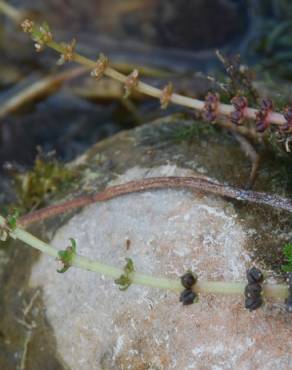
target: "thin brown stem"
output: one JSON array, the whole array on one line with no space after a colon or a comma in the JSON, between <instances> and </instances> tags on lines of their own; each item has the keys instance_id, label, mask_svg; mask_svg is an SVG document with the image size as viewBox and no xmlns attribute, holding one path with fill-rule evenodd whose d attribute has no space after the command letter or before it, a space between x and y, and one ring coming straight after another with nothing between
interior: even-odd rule
<instances>
[{"instance_id":1,"label":"thin brown stem","mask_svg":"<svg viewBox=\"0 0 292 370\"><path fill-rule=\"evenodd\" d=\"M15 24L19 24L27 15L27 13L23 11L19 10L13 6L4 1L0 0L0 12L1 12L12 20Z\"/></svg>"},{"instance_id":2,"label":"thin brown stem","mask_svg":"<svg viewBox=\"0 0 292 370\"><path fill-rule=\"evenodd\" d=\"M120 185L109 187L103 191L91 195L78 197L60 204L50 206L28 214L19 219L19 224L23 226L28 226L35 222L41 221L54 216L68 212L74 209L79 208L97 202L106 201L127 194L168 188L173 189L187 189L195 191L210 193L233 199L244 200L254 203L267 205L277 209L284 210L292 213L292 200L275 195L236 188L231 186L210 181L205 178L195 177L155 177L133 181Z\"/></svg>"},{"instance_id":3,"label":"thin brown stem","mask_svg":"<svg viewBox=\"0 0 292 370\"><path fill-rule=\"evenodd\" d=\"M0 107L0 119L2 119L9 114L13 113L26 104L47 94L61 87L64 82L75 78L79 76L87 70L85 67L77 67L46 77L42 78L28 86L24 88L16 94L2 103Z\"/></svg>"},{"instance_id":4,"label":"thin brown stem","mask_svg":"<svg viewBox=\"0 0 292 370\"><path fill-rule=\"evenodd\" d=\"M243 136L237 133L233 133L234 136L239 143L242 149L250 159L252 166L250 174L248 180L246 184L245 189L251 189L253 186L257 176L260 163L260 157L250 142Z\"/></svg>"}]
</instances>

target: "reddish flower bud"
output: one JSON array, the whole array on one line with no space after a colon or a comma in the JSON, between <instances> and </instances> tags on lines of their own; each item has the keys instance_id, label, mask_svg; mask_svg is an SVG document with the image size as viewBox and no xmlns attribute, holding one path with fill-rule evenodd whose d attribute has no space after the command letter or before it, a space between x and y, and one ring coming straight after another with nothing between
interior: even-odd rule
<instances>
[{"instance_id":1,"label":"reddish flower bud","mask_svg":"<svg viewBox=\"0 0 292 370\"><path fill-rule=\"evenodd\" d=\"M212 122L216 119L219 102L219 97L217 94L211 93L209 92L206 97L205 99L205 103L204 110L205 110L203 115L206 120Z\"/></svg>"},{"instance_id":2,"label":"reddish flower bud","mask_svg":"<svg viewBox=\"0 0 292 370\"><path fill-rule=\"evenodd\" d=\"M247 99L243 96L235 96L231 101L231 102L235 109L235 111L230 114L230 116L231 122L237 125L241 125L244 117L244 110L246 109L247 105Z\"/></svg>"},{"instance_id":3,"label":"reddish flower bud","mask_svg":"<svg viewBox=\"0 0 292 370\"><path fill-rule=\"evenodd\" d=\"M268 116L269 114L273 109L273 104L271 100L267 98L266 98L262 100L262 101L260 109L256 115L256 128L257 132L262 133L268 128L270 124L268 120Z\"/></svg>"},{"instance_id":4,"label":"reddish flower bud","mask_svg":"<svg viewBox=\"0 0 292 370\"><path fill-rule=\"evenodd\" d=\"M284 110L284 115L283 113L285 120L286 118L286 123L280 126L280 129L284 132L292 132L292 108L290 107L286 107Z\"/></svg>"}]
</instances>

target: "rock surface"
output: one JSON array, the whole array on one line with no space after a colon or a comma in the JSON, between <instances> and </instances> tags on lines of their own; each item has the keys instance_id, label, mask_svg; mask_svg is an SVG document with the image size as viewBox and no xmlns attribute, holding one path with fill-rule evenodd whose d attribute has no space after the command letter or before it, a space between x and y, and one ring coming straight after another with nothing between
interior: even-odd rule
<instances>
[{"instance_id":1,"label":"rock surface","mask_svg":"<svg viewBox=\"0 0 292 370\"><path fill-rule=\"evenodd\" d=\"M264 308L254 313L243 310L243 297L202 296L198 304L184 308L179 302L177 294L132 285L126 292L120 292L112 281L91 273L71 268L64 276L56 273L57 263L48 257L43 257L21 243L11 242L0 254L1 275L0 298L0 369L15 370L23 360L29 370L106 369L215 369L287 369L291 360L288 356L291 345L291 318L284 312L282 303L268 302ZM284 282L280 273L282 245L292 239L291 215L265 207L228 200L206 194L185 191L162 190L125 196L40 223L33 228L33 232L61 249L68 244L68 237L77 238L79 253L97 258L122 268L126 257L132 258L138 271L155 275L176 278L189 268L194 269L201 278L239 280L244 278L245 269L254 263L264 270L269 280ZM188 175L198 174L243 187L249 174L250 164L234 138L200 122L189 121L183 116L173 116L115 136L95 145L72 164L80 173L80 177L69 191L55 195L50 202L59 202L82 193L91 193L111 184L145 176ZM254 189L269 192L288 191L279 180L279 166L266 156ZM27 307L38 289L40 292L25 320L36 325L30 331L23 323L23 308ZM30 268L39 258L30 277ZM23 347L29 338L27 350Z\"/></svg>"},{"instance_id":2,"label":"rock surface","mask_svg":"<svg viewBox=\"0 0 292 370\"><path fill-rule=\"evenodd\" d=\"M201 297L200 303L183 308L175 294L144 287L132 286L125 292L120 292L112 281L85 271L72 269L64 276L55 273L55 262L43 255L32 271L31 285L42 287L48 318L55 332L59 352L71 369L178 369L288 369L292 359L290 351L292 345L290 317L276 304L267 304L266 308L252 314L243 310L243 297L232 298L213 296ZM243 225L231 204L217 197L174 190L162 190L124 196L105 203L90 206L74 217L55 234L52 244L58 248L64 248L71 236L77 240L78 251L82 255L117 266L123 266L125 257L132 257L137 271L176 279L189 269L195 271L200 278L219 280L244 280L246 269L252 261L245 247L255 231ZM153 169L136 167L129 170L118 179L119 184L142 177L191 175L192 171L181 170L174 166L161 166Z\"/></svg>"}]
</instances>

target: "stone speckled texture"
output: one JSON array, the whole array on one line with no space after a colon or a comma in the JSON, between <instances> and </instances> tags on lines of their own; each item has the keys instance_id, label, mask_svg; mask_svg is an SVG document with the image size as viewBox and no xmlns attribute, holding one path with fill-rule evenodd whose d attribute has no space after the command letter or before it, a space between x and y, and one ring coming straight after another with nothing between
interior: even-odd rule
<instances>
[{"instance_id":1,"label":"stone speckled texture","mask_svg":"<svg viewBox=\"0 0 292 370\"><path fill-rule=\"evenodd\" d=\"M251 314L243 309L243 297L202 296L199 303L185 308L181 305L176 294L140 286L132 286L125 292L120 292L112 281L92 273L73 268L64 275L56 274L56 262L43 255L33 269L31 280L31 286L42 286L48 319L55 332L59 353L71 369L98 369L102 370L145 369L262 369L288 369L291 364L291 319L279 303L267 303L263 309ZM77 239L78 253L118 266L123 266L125 257L132 257L137 271L176 279L188 269L196 271L200 278L223 280L244 280L246 268L253 262L246 248L255 231L243 224L232 204L218 197L185 191L161 190L123 196L105 203L91 205L75 216L57 231L51 244L63 249L71 236ZM183 170L171 164L150 169L135 167L127 171L114 182L122 183L137 178L158 176L191 175L192 170ZM130 240L130 246L128 250L126 239Z\"/></svg>"},{"instance_id":2,"label":"stone speckled texture","mask_svg":"<svg viewBox=\"0 0 292 370\"><path fill-rule=\"evenodd\" d=\"M84 272L82 276L86 286L90 278L94 281L92 293L86 294L80 288L76 294L76 310L68 311L63 300L56 297L56 310L49 302L46 288L42 289L27 319L35 322L26 354L26 367L30 370L67 370L71 358L72 348L88 345L88 353L95 353L96 366L90 368L105 370L129 368L136 369L168 369L171 365L183 370L184 363L175 365L165 343L169 335L169 350L177 346L184 347L183 338L180 346L176 339L179 334L192 332L192 342L179 353L187 361L199 359L204 364L200 368L222 369L220 348L211 334L206 343L198 343L198 339L213 322L213 330L221 333L226 348L235 348L234 336L229 337L230 330L238 334L239 346L244 342L245 333L249 330L254 332L255 345L250 347L248 353L254 353L255 368L262 369L262 364L258 358L262 349L268 347L272 338L271 358L281 358L285 365L284 351L288 348L288 333L291 329L291 320L282 310L283 304L269 305L263 310L251 314L242 310L243 299L227 298L219 302L215 296L203 297L198 305L190 307L182 307L177 296L152 289L146 294L144 288L132 287L124 294L108 280L102 281L96 274ZM292 238L292 215L266 207L239 201L226 200L197 193L165 191L165 199L173 198L175 202L172 223L180 227L197 219L193 211L200 205L200 215L214 219L210 225L204 225L215 243L211 245L211 239L199 240L194 231L203 234L197 227L180 234L177 243L173 242L173 235L163 239L155 239L150 248L156 247L155 240L162 242L155 252L167 258L167 262L150 266L137 257L137 248L144 246L139 242L140 234L134 237L134 229L129 229L119 237L107 224L108 235L104 235L105 245L109 245L110 238L117 238L112 257L114 265L123 267L126 247L125 237L132 238L129 254L145 273L151 268L156 275L176 276L192 265L207 272L210 279L224 259L225 275L235 279L234 262L238 267L238 278L243 277L245 266L254 261L272 280L284 282L279 268L283 262L281 247ZM137 176L147 176L154 176L158 167L162 175L189 174L204 175L222 182L243 187L249 174L251 164L231 135L197 120L190 120L184 115L174 115L118 134L97 144L69 165L79 170L80 176L72 185L73 189L53 195L48 204L58 203L79 195L99 191L114 181L125 181ZM57 263L46 257L51 269L44 268L45 277L37 276L37 267L31 281L30 274L32 265L40 258L40 253L12 240L1 248L0 259L0 273L2 277L0 288L0 369L15 370L20 364L28 331L17 319L23 319L23 309L33 297L38 285L46 280L49 285L59 276L56 272ZM123 213L120 217L120 222L144 216L140 213L134 217L127 207L128 196L103 205L93 206L83 212L78 210L36 225L30 231L47 241L51 241L55 233L75 215L106 209L107 218L112 224L112 213L117 201L123 201ZM284 164L280 167L275 158L268 154L264 156L254 190L291 195L291 187L286 175L280 180ZM163 246L170 245L169 253L176 251L186 253L185 241L190 239L194 250L190 255L201 256L199 246L204 244L206 249L216 255L208 269L195 263L194 257L190 264L187 254L166 256ZM120 306L122 312L114 321L114 325L107 325L100 338L94 331L93 319L97 320L97 308L103 305L110 314L112 304ZM227 261L221 255L228 255L228 250L219 248L219 235L225 235L223 230L215 229L215 221L224 226L233 227L243 239L226 242L232 249ZM159 204L150 205L145 202L157 199L149 193L135 195L135 209L142 200L146 204L145 225L149 226L148 213L152 208L157 210ZM70 278L70 288L67 284L60 296L70 299L70 292L75 292L75 285L80 283L74 279L77 269L69 270L60 281ZM86 304L92 315L84 325L66 321L67 327L63 326L64 312L74 320L80 316L78 310L85 311ZM138 291L139 303L125 309L125 301ZM158 337L161 319L166 319L162 334L153 350L153 339ZM78 359L89 366L93 356L83 352ZM241 369L249 368L245 361L246 351L238 361ZM99 231L100 216L92 227L92 236ZM133 324L138 330L129 332L130 338L122 337ZM68 234L64 235L64 244L68 246L68 236L74 236L67 228ZM217 359L210 360L214 347L218 350ZM160 209L156 219L159 225L163 225ZM176 270L172 271L168 266L176 260ZM139 330L141 323L149 329L145 333ZM58 318L64 339L60 337L57 323ZM155 306L147 299L148 295L158 302ZM200 369L199 365L192 361L190 367ZM52 310L55 311L55 325L52 324ZM225 310L229 303L232 308L225 316ZM265 366L275 366L274 362L266 361ZM91 296L97 288L100 296ZM185 214L190 214L190 220L184 220ZM207 353L200 353L204 344ZM152 254L145 257L146 263L153 254L151 249ZM210 215L212 209L216 209L216 214ZM59 238L59 247L65 247ZM86 243L82 243L79 248L86 247ZM106 228L105 220L100 226ZM69 349L64 356L64 347ZM104 293L106 285L110 291ZM236 323L230 319L236 317ZM101 245L99 240L94 245ZM147 241L152 239L148 234Z\"/></svg>"}]
</instances>

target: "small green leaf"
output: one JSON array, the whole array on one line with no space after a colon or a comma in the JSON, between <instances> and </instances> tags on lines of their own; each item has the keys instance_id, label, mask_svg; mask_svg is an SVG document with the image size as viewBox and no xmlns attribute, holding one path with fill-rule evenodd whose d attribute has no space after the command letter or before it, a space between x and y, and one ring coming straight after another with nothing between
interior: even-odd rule
<instances>
[{"instance_id":1,"label":"small green leaf","mask_svg":"<svg viewBox=\"0 0 292 370\"><path fill-rule=\"evenodd\" d=\"M127 262L125 267L124 269L125 273L129 274L134 272L134 264L132 260L133 259L127 258L126 257L126 262Z\"/></svg>"},{"instance_id":2,"label":"small green leaf","mask_svg":"<svg viewBox=\"0 0 292 370\"><path fill-rule=\"evenodd\" d=\"M123 291L127 290L132 283L132 276L131 276L134 272L134 265L133 261L129 258L126 258L126 264L123 270L124 270L124 274L122 274L119 278L114 281L116 283L114 284L120 285L119 289L122 291Z\"/></svg>"},{"instance_id":3,"label":"small green leaf","mask_svg":"<svg viewBox=\"0 0 292 370\"><path fill-rule=\"evenodd\" d=\"M15 209L13 209L11 213L8 215L6 219L7 225L13 232L17 226L17 221L19 217L19 210Z\"/></svg>"},{"instance_id":4,"label":"small green leaf","mask_svg":"<svg viewBox=\"0 0 292 370\"><path fill-rule=\"evenodd\" d=\"M282 265L282 270L286 272L292 272L292 243L287 243L287 244L283 246L283 253L285 257L286 263L285 265Z\"/></svg>"},{"instance_id":5,"label":"small green leaf","mask_svg":"<svg viewBox=\"0 0 292 370\"><path fill-rule=\"evenodd\" d=\"M51 32L51 30L49 25L46 21L44 22L43 22L40 28L41 29L43 29L45 33L46 32Z\"/></svg>"},{"instance_id":6,"label":"small green leaf","mask_svg":"<svg viewBox=\"0 0 292 370\"><path fill-rule=\"evenodd\" d=\"M71 246L68 246L65 250L61 250L58 252L58 256L57 260L61 261L63 263L63 267L62 268L57 270L57 272L62 273L66 272L72 265L73 260L76 255L76 241L72 238L70 238Z\"/></svg>"}]
</instances>

